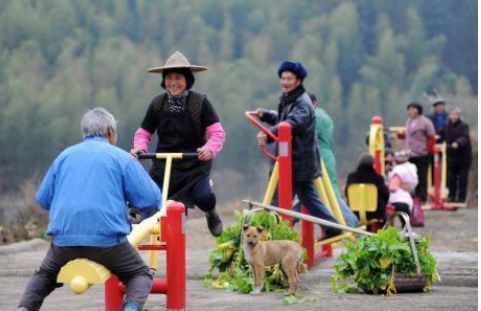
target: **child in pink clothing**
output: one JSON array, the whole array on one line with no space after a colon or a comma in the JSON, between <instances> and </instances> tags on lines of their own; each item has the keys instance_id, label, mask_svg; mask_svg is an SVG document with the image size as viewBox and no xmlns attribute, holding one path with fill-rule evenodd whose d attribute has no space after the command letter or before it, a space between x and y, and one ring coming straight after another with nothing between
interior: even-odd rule
<instances>
[{"instance_id":1,"label":"child in pink clothing","mask_svg":"<svg viewBox=\"0 0 481 311\"><path fill-rule=\"evenodd\" d=\"M388 203L394 206L396 211L401 211L410 215L413 208L413 199L411 193L415 188L418 183L417 169L416 166L408 161L409 153L405 151L395 153L395 165L389 175L389 186L390 194ZM400 222L403 222L402 217Z\"/></svg>"}]
</instances>

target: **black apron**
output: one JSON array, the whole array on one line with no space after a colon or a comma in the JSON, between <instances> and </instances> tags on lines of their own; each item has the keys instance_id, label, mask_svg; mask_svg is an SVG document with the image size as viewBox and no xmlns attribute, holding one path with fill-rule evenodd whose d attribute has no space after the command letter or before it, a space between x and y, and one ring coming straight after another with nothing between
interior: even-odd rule
<instances>
[{"instance_id":1,"label":"black apron","mask_svg":"<svg viewBox=\"0 0 481 311\"><path fill-rule=\"evenodd\" d=\"M167 95L166 93L158 103L159 107L158 124L156 129L158 136L157 153L197 153L197 149L203 146L206 142L205 131L201 126L200 115L205 96L195 92L189 91L185 109L181 112L172 112L168 110ZM212 161L201 161L197 159L185 159L177 160L173 159L169 188L168 198L179 201L187 205L191 205L192 203L189 197L190 190L195 184L198 181L209 176L212 164ZM154 159L152 167L149 174L162 190L166 160L160 160Z\"/></svg>"}]
</instances>

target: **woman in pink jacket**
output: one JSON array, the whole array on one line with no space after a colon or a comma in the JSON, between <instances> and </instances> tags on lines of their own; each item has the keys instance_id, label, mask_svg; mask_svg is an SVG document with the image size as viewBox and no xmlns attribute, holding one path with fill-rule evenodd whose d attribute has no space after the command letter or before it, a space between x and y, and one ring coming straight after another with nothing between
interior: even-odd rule
<instances>
[{"instance_id":1,"label":"woman in pink jacket","mask_svg":"<svg viewBox=\"0 0 481 311\"><path fill-rule=\"evenodd\" d=\"M193 72L207 71L207 67L191 65L186 57L178 51L169 57L164 66L148 69L149 72L162 74L162 81L161 85L166 91L155 97L150 104L140 127L135 133L134 144L131 154L136 157L139 152L148 152L152 136L157 131L158 140L156 149L156 153L168 153L177 152L198 154L198 158L177 160L173 161L168 198L183 202L186 206L196 205L205 213L210 232L215 236L219 236L223 230L222 223L215 209L216 203L216 197L210 186L210 173L213 159L221 151L225 138L225 132L213 107L206 96L191 90L195 80ZM161 189L162 186L165 167L165 160L154 160L150 172L151 176Z\"/></svg>"}]
</instances>

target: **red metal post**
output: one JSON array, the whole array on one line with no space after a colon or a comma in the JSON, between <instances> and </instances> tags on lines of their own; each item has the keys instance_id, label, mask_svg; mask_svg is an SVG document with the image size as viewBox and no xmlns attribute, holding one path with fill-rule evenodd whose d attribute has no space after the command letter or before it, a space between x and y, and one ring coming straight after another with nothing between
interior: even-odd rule
<instances>
[{"instance_id":1,"label":"red metal post","mask_svg":"<svg viewBox=\"0 0 481 311\"><path fill-rule=\"evenodd\" d=\"M315 257L314 224L308 221L302 220L301 232L302 238L301 242L303 247L306 249L307 257L305 263L308 267L312 267L314 263ZM306 208L302 205L302 213L309 214Z\"/></svg>"},{"instance_id":2,"label":"red metal post","mask_svg":"<svg viewBox=\"0 0 481 311\"><path fill-rule=\"evenodd\" d=\"M332 258L333 256L333 249L332 244L325 244L327 245L322 245L322 251L321 249L322 255L323 257L328 258Z\"/></svg>"},{"instance_id":3,"label":"red metal post","mask_svg":"<svg viewBox=\"0 0 481 311\"><path fill-rule=\"evenodd\" d=\"M167 230L167 225L168 221L167 220L167 216L164 216L160 218L160 236L161 242L165 243L166 242Z\"/></svg>"},{"instance_id":4,"label":"red metal post","mask_svg":"<svg viewBox=\"0 0 481 311\"><path fill-rule=\"evenodd\" d=\"M117 276L113 275L105 282L105 311L118 311L122 310L123 305L124 301L124 290L122 290L122 285Z\"/></svg>"},{"instance_id":5,"label":"red metal post","mask_svg":"<svg viewBox=\"0 0 481 311\"><path fill-rule=\"evenodd\" d=\"M285 122L281 122L278 127L278 151L279 173L279 185L278 189L279 207L287 209L292 209L293 192L292 189L293 185L292 178L292 146L291 142L292 138L291 131L291 127L289 123ZM290 216L283 216L282 218L289 220L292 224Z\"/></svg>"},{"instance_id":6,"label":"red metal post","mask_svg":"<svg viewBox=\"0 0 481 311\"><path fill-rule=\"evenodd\" d=\"M183 204L178 202L171 202L167 207L167 227L166 231L167 253L167 270L166 274L167 282L167 310L185 310L186 302L186 272L185 268L186 264L185 251L185 230L184 226L185 208Z\"/></svg>"},{"instance_id":7,"label":"red metal post","mask_svg":"<svg viewBox=\"0 0 481 311\"><path fill-rule=\"evenodd\" d=\"M168 287L167 280L165 279L154 279L152 284L151 291L152 294L163 294L167 293Z\"/></svg>"}]
</instances>

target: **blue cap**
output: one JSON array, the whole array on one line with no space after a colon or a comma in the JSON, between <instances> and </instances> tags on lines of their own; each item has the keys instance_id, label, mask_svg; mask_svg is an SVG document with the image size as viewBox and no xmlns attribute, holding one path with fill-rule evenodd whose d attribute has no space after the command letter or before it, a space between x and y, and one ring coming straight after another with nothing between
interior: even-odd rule
<instances>
[{"instance_id":1,"label":"blue cap","mask_svg":"<svg viewBox=\"0 0 481 311\"><path fill-rule=\"evenodd\" d=\"M303 64L299 62L285 61L280 65L280 66L278 70L278 75L280 79L281 75L284 71L288 71L293 73L294 74L302 81L306 78L308 74L306 69L303 65Z\"/></svg>"}]
</instances>

